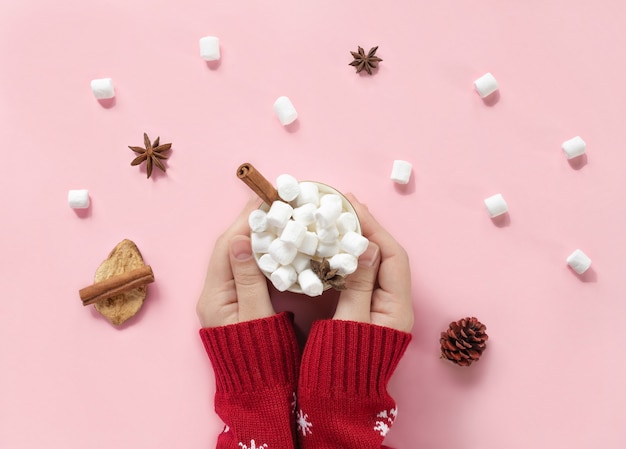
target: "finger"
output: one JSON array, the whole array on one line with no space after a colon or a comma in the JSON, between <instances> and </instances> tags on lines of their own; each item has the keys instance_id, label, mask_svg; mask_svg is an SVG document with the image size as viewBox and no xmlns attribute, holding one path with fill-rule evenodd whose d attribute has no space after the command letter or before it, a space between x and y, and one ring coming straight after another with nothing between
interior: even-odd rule
<instances>
[{"instance_id":1,"label":"finger","mask_svg":"<svg viewBox=\"0 0 626 449\"><path fill-rule=\"evenodd\" d=\"M346 284L347 289L342 291L339 298L336 310L334 315L334 319L347 320L361 322L370 322L370 316L372 296L376 281L380 260L380 251L377 244L370 242L368 248L359 258L359 264L357 270L346 278Z\"/></svg>"},{"instance_id":2,"label":"finger","mask_svg":"<svg viewBox=\"0 0 626 449\"><path fill-rule=\"evenodd\" d=\"M241 235L235 235L230 242L230 263L234 279L236 289L240 322L271 316L274 312L269 295L266 278L260 270L252 254L250 237Z\"/></svg>"}]
</instances>

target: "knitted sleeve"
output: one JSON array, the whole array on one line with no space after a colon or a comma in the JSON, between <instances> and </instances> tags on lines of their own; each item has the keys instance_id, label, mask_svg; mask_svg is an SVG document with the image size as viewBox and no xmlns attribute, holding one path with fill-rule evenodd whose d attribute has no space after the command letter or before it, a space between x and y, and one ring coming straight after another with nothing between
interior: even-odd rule
<instances>
[{"instance_id":1,"label":"knitted sleeve","mask_svg":"<svg viewBox=\"0 0 626 449\"><path fill-rule=\"evenodd\" d=\"M291 449L295 447L295 396L299 358L299 352L290 314L282 313L270 317L221 327L200 329L200 336L213 367L216 381L215 411L225 424L223 432L218 436L217 449Z\"/></svg>"},{"instance_id":2,"label":"knitted sleeve","mask_svg":"<svg viewBox=\"0 0 626 449\"><path fill-rule=\"evenodd\" d=\"M411 339L411 334L370 324L335 320L325 320L314 323L303 354L298 385L297 437L300 449L327 449L340 447L344 449L380 449L384 438L389 431L397 415L397 408L386 387L391 376Z\"/></svg>"}]
</instances>

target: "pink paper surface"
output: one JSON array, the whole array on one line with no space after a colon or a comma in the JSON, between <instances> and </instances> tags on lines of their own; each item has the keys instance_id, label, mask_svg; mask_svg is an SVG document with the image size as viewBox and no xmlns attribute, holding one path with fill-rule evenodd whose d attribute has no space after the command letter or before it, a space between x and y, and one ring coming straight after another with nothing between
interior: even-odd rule
<instances>
[{"instance_id":1,"label":"pink paper surface","mask_svg":"<svg viewBox=\"0 0 626 449\"><path fill-rule=\"evenodd\" d=\"M147 0L0 0L0 135L2 139L2 188L0 338L0 447L9 449L56 448L212 448L222 424L213 411L214 376L199 339L195 305L213 243L252 194L234 175L238 164L249 160L271 180L282 173L323 182L356 195L406 248L411 258L416 321L414 339L389 386L400 413L386 441L397 448L462 449L558 447L618 449L625 445L626 366L622 344L626 283L623 260L626 249L626 154L624 150L626 6L617 0L443 1L354 2ZM90 284L97 267L124 237L135 241L157 277L140 314L118 330L80 301L77 290ZM483 358L470 368L459 368L439 359L439 334L452 320L474 315L487 325L490 341ZM141 145L143 132L173 144L167 171L146 179L145 168L131 167L130 145ZM316 301L294 296L277 298L277 309L296 309L299 326L305 330L313 319L332 315L332 297ZM349 51L379 45L380 69L372 76L354 74ZM104 107L90 93L90 80L113 77L117 93L115 104ZM281 94L290 97L300 116L291 127L280 126L271 105ZM472 82L488 71L501 83L498 101L481 101ZM199 56L198 39L206 34L220 37L222 59L207 65ZM511 211L504 222L489 219L482 200L496 193L502 193ZM410 184L401 187L389 180L393 159L405 159L415 166ZM590 271L579 277L568 268L564 259L578 247L594 261ZM587 156L568 163L560 143L578 134L587 142ZM68 189L90 189L91 208L78 213L67 206Z\"/></svg>"}]
</instances>

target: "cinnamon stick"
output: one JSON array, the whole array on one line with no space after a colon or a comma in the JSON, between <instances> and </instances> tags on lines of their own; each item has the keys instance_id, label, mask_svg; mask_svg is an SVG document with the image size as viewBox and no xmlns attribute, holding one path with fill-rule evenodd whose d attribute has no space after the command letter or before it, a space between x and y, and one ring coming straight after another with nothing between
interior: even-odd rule
<instances>
[{"instance_id":1,"label":"cinnamon stick","mask_svg":"<svg viewBox=\"0 0 626 449\"><path fill-rule=\"evenodd\" d=\"M274 201L281 200L276 189L261 173L256 170L252 164L248 163L245 163L240 165L237 171L237 176L249 187L266 203L271 206Z\"/></svg>"},{"instance_id":2,"label":"cinnamon stick","mask_svg":"<svg viewBox=\"0 0 626 449\"><path fill-rule=\"evenodd\" d=\"M152 269L148 264L143 267L128 271L122 274L111 277L101 282L94 283L93 285L84 288L79 291L79 294L84 306L86 306L128 291L146 284L154 282L154 275Z\"/></svg>"}]
</instances>

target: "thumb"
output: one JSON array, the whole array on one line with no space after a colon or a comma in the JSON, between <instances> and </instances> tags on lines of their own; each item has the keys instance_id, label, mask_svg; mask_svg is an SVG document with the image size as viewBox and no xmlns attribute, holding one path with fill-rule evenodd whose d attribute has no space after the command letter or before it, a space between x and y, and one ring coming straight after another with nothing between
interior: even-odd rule
<instances>
[{"instance_id":1,"label":"thumb","mask_svg":"<svg viewBox=\"0 0 626 449\"><path fill-rule=\"evenodd\" d=\"M230 242L230 262L236 289L238 301L239 322L247 321L267 317L275 314L271 303L267 286L266 278L260 270L252 254L250 237L242 235L235 235Z\"/></svg>"},{"instance_id":2,"label":"thumb","mask_svg":"<svg viewBox=\"0 0 626 449\"><path fill-rule=\"evenodd\" d=\"M346 278L346 283L347 289L341 292L335 313L333 319L346 320L370 323L370 316L372 296L376 281L380 262L380 249L375 243L370 242L368 248L359 258L359 264L357 270Z\"/></svg>"}]
</instances>

